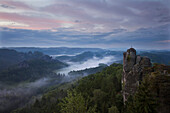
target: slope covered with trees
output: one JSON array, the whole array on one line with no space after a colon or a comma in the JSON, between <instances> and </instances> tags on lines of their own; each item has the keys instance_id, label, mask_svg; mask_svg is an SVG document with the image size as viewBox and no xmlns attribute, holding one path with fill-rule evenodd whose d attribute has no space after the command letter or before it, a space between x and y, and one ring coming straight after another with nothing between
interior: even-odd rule
<instances>
[{"instance_id":1,"label":"slope covered with trees","mask_svg":"<svg viewBox=\"0 0 170 113\"><path fill-rule=\"evenodd\" d=\"M0 71L4 70L12 66L15 66L20 63L24 61L37 60L43 60L47 62L54 62L59 64L64 65L63 63L57 60L58 59L53 60L52 57L49 56L37 51L33 52L24 53L22 52L18 52L14 50L8 49L0 49Z\"/></svg>"},{"instance_id":2,"label":"slope covered with trees","mask_svg":"<svg viewBox=\"0 0 170 113\"><path fill-rule=\"evenodd\" d=\"M73 108L72 112L76 113L77 112L78 113L79 109L81 111L92 113L93 112L108 112L109 109L111 111L117 109L118 111L122 109L123 105L123 99L121 95L121 85L122 65L120 64L112 64L112 65L106 68L101 72L94 74L90 75L79 80L71 83L66 83L59 86L57 86L49 91L43 96L41 100L37 100L32 106L29 106L20 110L16 110L15 112L24 113L42 113L57 112L55 113L64 112L68 112L70 113ZM63 107L66 106L70 109L64 109L67 107ZM74 107L78 108L74 110Z\"/></svg>"},{"instance_id":3,"label":"slope covered with trees","mask_svg":"<svg viewBox=\"0 0 170 113\"><path fill-rule=\"evenodd\" d=\"M26 107L22 109L15 110L14 113L47 113L51 112L58 113L111 113L153 113L160 112L168 110L169 102L168 92L170 78L168 75L170 72L170 67L168 66L156 64L152 67L146 69L146 75L144 79L139 86L135 94L129 97L128 101L124 105L121 91L123 84L121 84L122 68L122 64L113 64L106 68L101 72L87 76L77 81L69 83L65 83L58 86L53 87L47 91L47 93L40 100L36 100L34 104ZM165 68L167 70L165 74L164 72Z\"/></svg>"},{"instance_id":4,"label":"slope covered with trees","mask_svg":"<svg viewBox=\"0 0 170 113\"><path fill-rule=\"evenodd\" d=\"M51 58L51 57L40 52L36 52L32 53L33 52L26 53L22 53L14 51L16 50L0 49L0 71L0 82L11 84L12 83L16 83L25 81L30 82L37 80L43 77L46 77L57 76L56 74L52 72L54 70L63 68L67 66L67 64L61 62L55 59L55 60Z\"/></svg>"}]
</instances>

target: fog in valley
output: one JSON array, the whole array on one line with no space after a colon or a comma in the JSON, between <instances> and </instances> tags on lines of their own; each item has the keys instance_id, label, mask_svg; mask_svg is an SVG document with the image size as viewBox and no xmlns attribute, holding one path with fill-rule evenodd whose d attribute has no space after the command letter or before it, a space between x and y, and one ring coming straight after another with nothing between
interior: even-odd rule
<instances>
[{"instance_id":1,"label":"fog in valley","mask_svg":"<svg viewBox=\"0 0 170 113\"><path fill-rule=\"evenodd\" d=\"M55 73L59 73L67 75L61 79L63 80L58 80L55 78L45 77L47 78L42 78L34 82L22 83L20 83L15 86L5 85L1 83L0 84L0 112L9 112L14 109L19 107L23 107L26 105L33 103L37 98L41 98L41 97L44 92L44 90L52 86L63 83L64 82L68 82L77 78L70 78L68 75L69 72L75 70L73 71L88 69L86 68L91 68L98 67L100 63L109 65L115 61L116 61L120 58L118 58L114 56L107 56L102 58L94 57L83 62L65 62L70 65L69 66L65 68L58 70L55 71Z\"/></svg>"},{"instance_id":2,"label":"fog in valley","mask_svg":"<svg viewBox=\"0 0 170 113\"><path fill-rule=\"evenodd\" d=\"M107 56L102 58L94 57L91 59L86 60L88 61L80 62L67 62L69 65L69 67L64 68L60 70L57 70L56 73L61 73L67 75L69 72L75 70L73 71L88 69L86 68L91 68L98 67L100 63L109 65L118 60L120 59L114 56Z\"/></svg>"},{"instance_id":3,"label":"fog in valley","mask_svg":"<svg viewBox=\"0 0 170 113\"><path fill-rule=\"evenodd\" d=\"M23 84L25 83L18 84L17 86L2 86L0 87L4 87L0 89L0 112L5 112L3 111L7 112L10 111L18 106L19 107L23 106L23 105L29 101L32 101L33 100L32 96L34 95L37 96L42 93L41 88L46 86L49 85L50 82L48 81L51 80L47 78L44 78L40 79L34 82L28 83ZM34 99L35 101L35 98Z\"/></svg>"}]
</instances>

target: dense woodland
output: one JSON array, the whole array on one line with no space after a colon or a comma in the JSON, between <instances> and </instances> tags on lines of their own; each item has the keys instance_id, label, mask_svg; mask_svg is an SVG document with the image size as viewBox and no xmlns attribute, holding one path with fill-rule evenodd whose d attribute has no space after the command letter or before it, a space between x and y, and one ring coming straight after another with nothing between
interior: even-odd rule
<instances>
[{"instance_id":1,"label":"dense woodland","mask_svg":"<svg viewBox=\"0 0 170 113\"><path fill-rule=\"evenodd\" d=\"M156 64L153 67L146 70L147 76L145 76L144 80L139 87L135 95L131 96L128 100L124 106L123 102L123 98L121 92L123 87L121 83L122 69L122 64L113 64L106 68L101 72L87 76L77 81L60 85L52 88L43 96L41 100L37 100L34 104L25 108L16 110L15 113L50 113L48 112L55 113L152 113L157 112L157 108L160 108L159 102L159 98L157 94L156 90L159 86L155 84L162 79L167 80L164 85L169 82L170 78L164 74L161 73L165 66ZM168 68L170 67L165 67ZM167 98L169 97L164 97Z\"/></svg>"},{"instance_id":2,"label":"dense woodland","mask_svg":"<svg viewBox=\"0 0 170 113\"><path fill-rule=\"evenodd\" d=\"M68 65L57 60L52 59L51 57L40 52L33 52L24 53L18 52L14 50L4 49L0 49L0 112L4 113L8 113L15 109L23 106L30 101L34 100L33 96L37 96L42 94L43 93L45 89L54 84L58 84L63 80L64 76L63 74L55 73L54 70L64 68L62 67L67 67Z\"/></svg>"},{"instance_id":3,"label":"dense woodland","mask_svg":"<svg viewBox=\"0 0 170 113\"><path fill-rule=\"evenodd\" d=\"M23 82L27 81L28 82L32 82L44 77L58 77L58 74L54 73L53 70L60 69L64 67L68 66L68 65L57 60L55 60L50 57L49 56L37 51L33 53L31 52L25 53L21 53L14 50L4 49L0 49L0 63L1 61L0 67L4 67L2 68L0 68L0 82L10 84Z\"/></svg>"},{"instance_id":4,"label":"dense woodland","mask_svg":"<svg viewBox=\"0 0 170 113\"><path fill-rule=\"evenodd\" d=\"M110 108L113 106L117 106L121 111L123 104L123 103L122 97L120 93L121 89L122 65L120 64L114 64L106 68L101 72L94 74L90 75L79 80L71 83L66 83L59 86L57 86L43 96L41 100L37 100L34 105L28 107L21 110L18 110L14 112L27 113L31 113L29 112L35 113L40 112L38 113L57 112L55 113L62 112L66 112L64 109L65 108L69 107L69 109L72 105L73 108L76 107L75 109L84 110L81 112L89 112L89 113L93 111L103 112L107 112L109 107ZM70 109L67 112L71 113L75 113L76 111ZM78 109L80 108L81 105L83 109ZM68 102L67 99L66 94L68 97ZM74 103L75 101L79 103ZM70 104L69 100L70 101L72 102ZM64 101L66 102L64 105ZM63 107L66 106L68 107Z\"/></svg>"},{"instance_id":5,"label":"dense woodland","mask_svg":"<svg viewBox=\"0 0 170 113\"><path fill-rule=\"evenodd\" d=\"M43 60L37 59L35 60L25 61L21 63L20 64L9 68L5 70L0 72L0 81L4 82L5 81L9 83L16 83L25 81L30 82L36 81L37 80L43 77L55 77L53 76L57 77L58 76L57 74L52 72L53 70L58 69L59 69L64 66L64 64L53 62L47 62ZM20 66L21 65L23 66Z\"/></svg>"}]
</instances>

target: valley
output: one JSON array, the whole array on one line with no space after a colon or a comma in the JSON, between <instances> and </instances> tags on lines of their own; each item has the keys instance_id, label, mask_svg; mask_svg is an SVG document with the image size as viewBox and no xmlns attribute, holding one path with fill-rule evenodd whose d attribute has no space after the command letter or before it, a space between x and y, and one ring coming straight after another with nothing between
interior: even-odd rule
<instances>
[{"instance_id":1,"label":"valley","mask_svg":"<svg viewBox=\"0 0 170 113\"><path fill-rule=\"evenodd\" d=\"M0 111L3 112L8 113L18 108L30 107L34 104L35 106L39 100L43 101L44 95L49 95L46 97L52 98L51 96L49 97L50 92L57 92L56 98L61 98L65 97L67 89L76 87L77 81L78 81L89 75L92 76L95 74L102 76L98 73L106 73L102 71L106 71L109 75L117 72L115 80L116 80L117 94L121 90L120 86L121 82L122 64L113 64L116 63L122 63L123 51L116 51L97 49L92 49L92 51L88 51L82 52L89 49L78 50L78 47L76 50L83 53L78 53L74 55L70 55L70 50L67 54L67 51L63 56L63 53L55 55L47 55L44 53L37 51L27 51L31 48L19 48L14 50L10 49L12 48L4 49L0 49L0 62L1 60L0 69L0 106L1 104ZM145 52L141 51L140 54L145 55L151 58L151 61L163 63L165 61L167 65L167 61L170 55L170 52ZM39 48L33 48L39 51ZM60 93L64 93L59 97ZM20 52L22 51L26 51L28 52ZM64 92L60 91L64 90Z\"/></svg>"}]
</instances>

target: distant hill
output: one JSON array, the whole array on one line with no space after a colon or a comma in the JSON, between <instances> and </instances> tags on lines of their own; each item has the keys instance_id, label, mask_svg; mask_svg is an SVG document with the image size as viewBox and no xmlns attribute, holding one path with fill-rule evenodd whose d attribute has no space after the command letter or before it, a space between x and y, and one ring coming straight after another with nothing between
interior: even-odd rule
<instances>
[{"instance_id":1,"label":"distant hill","mask_svg":"<svg viewBox=\"0 0 170 113\"><path fill-rule=\"evenodd\" d=\"M106 50L108 51L104 51L92 52L90 51L84 52L80 54L73 56L69 56L65 55L61 56L58 56L55 58L61 61L64 61L69 62L67 61L72 62L83 62L89 60L87 59L91 59L95 57L100 58L106 57L109 56L114 56L118 58L119 59L121 59L121 57L123 53L124 52L118 51L112 51Z\"/></svg>"},{"instance_id":2,"label":"distant hill","mask_svg":"<svg viewBox=\"0 0 170 113\"><path fill-rule=\"evenodd\" d=\"M11 66L15 65L24 61L27 61L36 59L40 59L48 62L53 61L58 62L62 64L61 62L55 59L55 60L51 57L47 55L45 55L42 53L37 51L25 53L21 52L17 52L16 50L4 49L0 49L0 71L4 69L6 69Z\"/></svg>"},{"instance_id":3,"label":"distant hill","mask_svg":"<svg viewBox=\"0 0 170 113\"><path fill-rule=\"evenodd\" d=\"M56 74L51 72L54 70L63 68L67 66L68 65L64 63L55 59L52 59L52 57L42 54L44 53L38 52L36 51L32 53L33 52L24 53L15 51L15 50L4 49L0 49L0 81L3 82L9 83L10 82L14 83L26 81L34 81L43 77L46 77L55 75Z\"/></svg>"},{"instance_id":4,"label":"distant hill","mask_svg":"<svg viewBox=\"0 0 170 113\"><path fill-rule=\"evenodd\" d=\"M12 47L8 49L13 49L19 52L27 52L32 51L30 52L38 51L48 55L56 55L65 54L70 55L70 54L72 55L88 51L95 52L99 51L103 51L103 49L97 48L75 48L61 47L46 48L31 47Z\"/></svg>"},{"instance_id":5,"label":"distant hill","mask_svg":"<svg viewBox=\"0 0 170 113\"><path fill-rule=\"evenodd\" d=\"M48 62L44 60L40 59L35 59L33 60L25 61L18 64L10 67L6 70L2 71L0 71L0 82L3 83L10 85L10 84L24 82L33 82L44 77L49 77L47 78L55 77L57 81L58 74L54 73L53 70L60 69L66 66L66 65L60 62L50 61Z\"/></svg>"},{"instance_id":6,"label":"distant hill","mask_svg":"<svg viewBox=\"0 0 170 113\"><path fill-rule=\"evenodd\" d=\"M152 63L158 63L163 64L170 65L170 52L168 51L163 52L159 52L155 51L156 52L144 52L139 55L144 56L146 56L150 58Z\"/></svg>"},{"instance_id":7,"label":"distant hill","mask_svg":"<svg viewBox=\"0 0 170 113\"><path fill-rule=\"evenodd\" d=\"M43 53L44 54L56 56L57 59L61 61L65 61L78 62L85 61L90 58L97 57L102 57L112 55L117 55L120 59L118 60L122 60L123 54L123 52L121 51L113 51L97 48L77 48L61 47L47 48L29 47L12 47L8 49L13 49L19 52L29 52L29 51L33 52L38 51ZM148 56L152 61L152 62L156 63L160 63L164 64L169 65L170 59L170 51L157 50L153 50L151 51L138 51L141 56ZM118 63L122 63L122 61L118 61Z\"/></svg>"}]
</instances>

